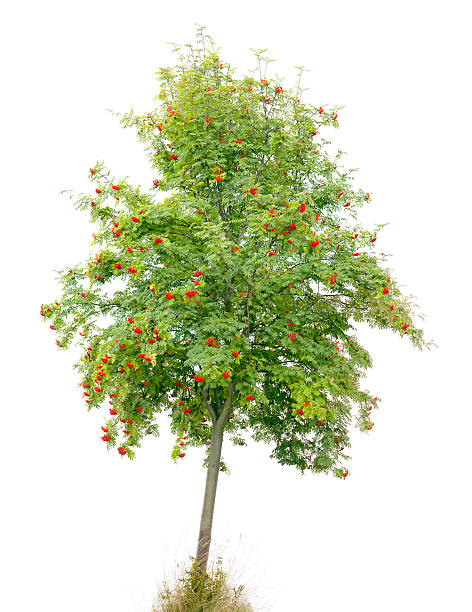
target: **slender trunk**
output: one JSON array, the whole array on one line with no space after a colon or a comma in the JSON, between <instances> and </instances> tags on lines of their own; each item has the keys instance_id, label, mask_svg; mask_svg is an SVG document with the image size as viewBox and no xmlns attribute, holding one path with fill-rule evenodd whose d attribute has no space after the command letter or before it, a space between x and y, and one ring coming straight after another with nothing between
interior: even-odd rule
<instances>
[{"instance_id":1,"label":"slender trunk","mask_svg":"<svg viewBox=\"0 0 472 612\"><path fill-rule=\"evenodd\" d=\"M217 486L220 466L221 452L224 433L224 427L227 420L233 403L234 392L234 388L231 383L228 387L228 394L222 410L217 418L212 408L210 414L213 422L211 442L208 462L206 483L201 518L196 557L196 563L199 570L204 573L207 569L208 560L210 545ZM208 408L208 395L205 399Z\"/></svg>"},{"instance_id":2,"label":"slender trunk","mask_svg":"<svg viewBox=\"0 0 472 612\"><path fill-rule=\"evenodd\" d=\"M197 565L202 572L205 572L207 568L212 528L215 500L219 473L221 452L223 437L223 431L219 432L214 429L212 435L208 465L205 491L201 517L196 559Z\"/></svg>"}]
</instances>

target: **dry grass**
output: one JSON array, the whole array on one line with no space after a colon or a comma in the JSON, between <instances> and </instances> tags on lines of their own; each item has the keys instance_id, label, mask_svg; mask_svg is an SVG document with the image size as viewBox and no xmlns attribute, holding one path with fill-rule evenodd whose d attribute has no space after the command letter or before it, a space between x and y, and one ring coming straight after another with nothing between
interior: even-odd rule
<instances>
[{"instance_id":1,"label":"dry grass","mask_svg":"<svg viewBox=\"0 0 472 612\"><path fill-rule=\"evenodd\" d=\"M170 587L165 581L158 593L157 598L153 605L152 612L254 612L254 608L247 602L243 586L234 587L229 584L228 577L221 567L222 560L219 556L215 567L208 569L206 573L202 574L196 569L195 559L190 556L190 563L186 563L188 568L183 571L183 575L177 576L173 583Z\"/></svg>"}]
</instances>

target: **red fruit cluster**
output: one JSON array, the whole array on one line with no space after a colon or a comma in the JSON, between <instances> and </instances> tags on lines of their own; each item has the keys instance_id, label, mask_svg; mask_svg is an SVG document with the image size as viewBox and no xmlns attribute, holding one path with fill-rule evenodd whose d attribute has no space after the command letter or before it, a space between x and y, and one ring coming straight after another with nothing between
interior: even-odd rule
<instances>
[{"instance_id":1,"label":"red fruit cluster","mask_svg":"<svg viewBox=\"0 0 472 612\"><path fill-rule=\"evenodd\" d=\"M275 252L271 251L267 254L270 256L274 256L275 254Z\"/></svg>"},{"instance_id":2,"label":"red fruit cluster","mask_svg":"<svg viewBox=\"0 0 472 612\"><path fill-rule=\"evenodd\" d=\"M135 216L131 216L133 217L131 218L133 222L138 222L141 220L137 217Z\"/></svg>"},{"instance_id":3,"label":"red fruit cluster","mask_svg":"<svg viewBox=\"0 0 472 612\"><path fill-rule=\"evenodd\" d=\"M232 353L233 357L238 357L239 353L238 351L233 351Z\"/></svg>"},{"instance_id":4,"label":"red fruit cluster","mask_svg":"<svg viewBox=\"0 0 472 612\"><path fill-rule=\"evenodd\" d=\"M119 263L115 263L114 266L117 269L122 269L122 265Z\"/></svg>"},{"instance_id":5,"label":"red fruit cluster","mask_svg":"<svg viewBox=\"0 0 472 612\"><path fill-rule=\"evenodd\" d=\"M299 208L300 213L301 212L304 212L306 210L306 206L305 203L302 203Z\"/></svg>"},{"instance_id":6,"label":"red fruit cluster","mask_svg":"<svg viewBox=\"0 0 472 612\"><path fill-rule=\"evenodd\" d=\"M251 194L254 195L257 193L257 188L251 188L250 191Z\"/></svg>"},{"instance_id":7,"label":"red fruit cluster","mask_svg":"<svg viewBox=\"0 0 472 612\"><path fill-rule=\"evenodd\" d=\"M122 455L123 455L127 453L127 451L124 447L120 446L121 447L117 447L119 448L117 449L121 456Z\"/></svg>"},{"instance_id":8,"label":"red fruit cluster","mask_svg":"<svg viewBox=\"0 0 472 612\"><path fill-rule=\"evenodd\" d=\"M159 181L160 180L157 179L153 180L153 184L154 188L157 188L159 185Z\"/></svg>"},{"instance_id":9,"label":"red fruit cluster","mask_svg":"<svg viewBox=\"0 0 472 612\"><path fill-rule=\"evenodd\" d=\"M223 373L222 371L222 376L226 378L229 378L230 377L230 373L226 371L224 371Z\"/></svg>"},{"instance_id":10,"label":"red fruit cluster","mask_svg":"<svg viewBox=\"0 0 472 612\"><path fill-rule=\"evenodd\" d=\"M204 382L204 378L202 378L197 375L194 376L194 380L196 380L198 382Z\"/></svg>"},{"instance_id":11,"label":"red fruit cluster","mask_svg":"<svg viewBox=\"0 0 472 612\"><path fill-rule=\"evenodd\" d=\"M174 298L174 294L172 294L166 291L165 296L166 299L169 300L173 298Z\"/></svg>"},{"instance_id":12,"label":"red fruit cluster","mask_svg":"<svg viewBox=\"0 0 472 612\"><path fill-rule=\"evenodd\" d=\"M154 240L155 244L159 244L162 243L162 239L158 237Z\"/></svg>"},{"instance_id":13,"label":"red fruit cluster","mask_svg":"<svg viewBox=\"0 0 472 612\"><path fill-rule=\"evenodd\" d=\"M246 400L251 401L255 400L254 399L253 395L247 395L246 398Z\"/></svg>"},{"instance_id":14,"label":"red fruit cluster","mask_svg":"<svg viewBox=\"0 0 472 612\"><path fill-rule=\"evenodd\" d=\"M185 295L188 297L192 297L198 293L194 290L189 291L185 292Z\"/></svg>"}]
</instances>

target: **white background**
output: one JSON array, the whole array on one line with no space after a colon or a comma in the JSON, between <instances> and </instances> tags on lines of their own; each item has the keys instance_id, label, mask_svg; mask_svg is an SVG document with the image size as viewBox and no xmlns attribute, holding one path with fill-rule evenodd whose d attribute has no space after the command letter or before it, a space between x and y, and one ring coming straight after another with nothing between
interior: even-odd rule
<instances>
[{"instance_id":1,"label":"white background","mask_svg":"<svg viewBox=\"0 0 472 612\"><path fill-rule=\"evenodd\" d=\"M149 612L157 584L195 551L205 476L199 451L193 450L176 466L169 459L172 442L165 417L160 438L146 441L134 463L108 452L99 437L102 416L85 411L71 352L59 352L39 313L40 304L59 297L53 270L78 263L88 257L91 230L85 214L75 211L60 189L88 190L88 168L101 158L114 173L147 187L155 177L132 130L123 130L105 109L149 111L158 88L153 73L177 60L167 42L195 43L196 23L203 25L240 76L256 65L250 48L263 49L274 59L267 76L286 75L285 86L294 85L295 66L302 64L312 71L304 74L305 100L316 105L345 104L339 115L340 128L329 136L346 153L344 166L360 168L355 184L374 195L362 218L366 223L389 222L375 245L391 255L390 264L405 293L413 295L426 319L416 321L439 348L422 352L413 348L407 337L361 326L359 336L375 360L364 386L382 399L372 433L354 436L347 480L298 473L269 459L269 447L249 441L249 448L224 446L223 451L233 473L219 477L212 549L234 564L236 579L247 585L253 602L273 612L341 610L371 612L471 611L472 605L466 581L471 572L470 435L470 294L471 174L470 17L467 2L361 1L276 3L241 0L228 4L209 2L94 1L66 2L12 2L3 9L1 32L2 82L1 240L3 284L2 411L0 446L2 465L0 607L7 612Z\"/></svg>"}]
</instances>

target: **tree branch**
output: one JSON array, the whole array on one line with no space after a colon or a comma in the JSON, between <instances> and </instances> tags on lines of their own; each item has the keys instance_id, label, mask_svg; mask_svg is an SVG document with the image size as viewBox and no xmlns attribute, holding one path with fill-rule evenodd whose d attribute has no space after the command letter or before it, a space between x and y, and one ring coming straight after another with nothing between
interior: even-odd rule
<instances>
[{"instance_id":1,"label":"tree branch","mask_svg":"<svg viewBox=\"0 0 472 612\"><path fill-rule=\"evenodd\" d=\"M206 409L210 416L213 424L214 426L217 422L217 417L213 408L211 405L211 402L209 396L208 389L209 389L208 385L204 385L202 389L202 393Z\"/></svg>"},{"instance_id":2,"label":"tree branch","mask_svg":"<svg viewBox=\"0 0 472 612\"><path fill-rule=\"evenodd\" d=\"M232 408L235 392L234 386L231 382L228 386L228 395L225 401L225 404L216 424L219 428L223 428L228 418L230 410Z\"/></svg>"}]
</instances>

